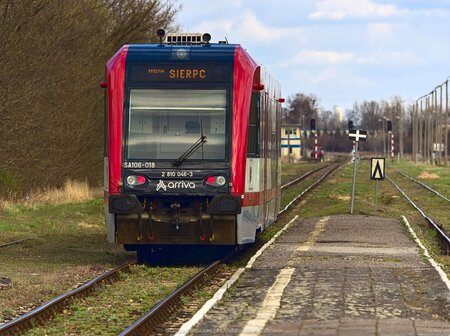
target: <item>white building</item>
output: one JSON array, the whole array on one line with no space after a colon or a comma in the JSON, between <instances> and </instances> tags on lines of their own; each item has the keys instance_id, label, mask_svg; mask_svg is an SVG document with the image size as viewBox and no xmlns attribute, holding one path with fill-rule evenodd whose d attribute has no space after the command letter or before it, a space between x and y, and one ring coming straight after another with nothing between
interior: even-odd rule
<instances>
[{"instance_id":1,"label":"white building","mask_svg":"<svg viewBox=\"0 0 450 336\"><path fill-rule=\"evenodd\" d=\"M298 162L301 158L302 145L301 136L301 129L299 125L282 125L281 130L281 158L283 162Z\"/></svg>"}]
</instances>

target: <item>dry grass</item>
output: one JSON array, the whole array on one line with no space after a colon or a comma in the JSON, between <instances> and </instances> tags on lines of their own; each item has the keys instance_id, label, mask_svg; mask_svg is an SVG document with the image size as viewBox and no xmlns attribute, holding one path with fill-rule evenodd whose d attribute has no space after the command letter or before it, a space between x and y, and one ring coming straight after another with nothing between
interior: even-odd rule
<instances>
[{"instance_id":1,"label":"dry grass","mask_svg":"<svg viewBox=\"0 0 450 336\"><path fill-rule=\"evenodd\" d=\"M91 190L87 181L82 182L78 181L67 180L64 184L62 188L57 189L55 188L37 192L30 195L25 199L25 205L30 206L34 206L44 204L50 204L75 203L91 200L93 197L93 191Z\"/></svg>"},{"instance_id":2,"label":"dry grass","mask_svg":"<svg viewBox=\"0 0 450 336\"><path fill-rule=\"evenodd\" d=\"M101 195L102 191L101 188L94 188L90 187L87 181L81 181L67 180L61 188L51 188L43 190L38 190L32 192L24 198L16 201L12 201L13 197L8 199L0 199L0 212L5 209L13 209L16 204L20 204L32 208L42 205L51 205L71 203L78 203L90 200Z\"/></svg>"},{"instance_id":3,"label":"dry grass","mask_svg":"<svg viewBox=\"0 0 450 336\"><path fill-rule=\"evenodd\" d=\"M435 173L429 173L425 171L423 171L419 176L418 174L418 178L425 179L438 179L439 177L439 175Z\"/></svg>"}]
</instances>

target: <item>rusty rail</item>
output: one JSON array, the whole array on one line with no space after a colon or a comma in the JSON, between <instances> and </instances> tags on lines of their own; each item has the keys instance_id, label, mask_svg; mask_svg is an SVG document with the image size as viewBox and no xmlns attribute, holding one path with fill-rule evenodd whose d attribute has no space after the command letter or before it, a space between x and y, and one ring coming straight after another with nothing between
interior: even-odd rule
<instances>
[{"instance_id":1,"label":"rusty rail","mask_svg":"<svg viewBox=\"0 0 450 336\"><path fill-rule=\"evenodd\" d=\"M155 330L158 327L171 316L172 312L177 308L175 307L182 305L182 296L190 293L203 283L205 283L210 275L215 273L224 260L218 260L199 272L186 282L179 288L170 294L139 319L129 326L118 335L121 336L140 336L151 335Z\"/></svg>"},{"instance_id":2,"label":"rusty rail","mask_svg":"<svg viewBox=\"0 0 450 336\"><path fill-rule=\"evenodd\" d=\"M318 185L330 174L335 170L342 165L343 161L340 161L325 167L327 168L331 167L331 169L330 169L316 181L311 185L304 190L298 195L279 212L279 216L280 215L286 211L299 199ZM313 173L318 171L321 169L316 169L318 170L313 171ZM307 173L309 177L310 174Z\"/></svg>"},{"instance_id":3,"label":"rusty rail","mask_svg":"<svg viewBox=\"0 0 450 336\"><path fill-rule=\"evenodd\" d=\"M445 254L450 255L450 238L449 234L445 231L443 227L437 223L426 214L406 193L406 192L401 189L391 178L386 175L386 177L397 189L410 203L421 215L428 223L432 229L434 229L437 234L442 249Z\"/></svg>"},{"instance_id":4,"label":"rusty rail","mask_svg":"<svg viewBox=\"0 0 450 336\"><path fill-rule=\"evenodd\" d=\"M128 262L104 273L77 288L59 296L52 300L38 307L23 315L0 326L0 335L11 336L18 335L35 326L44 324L58 312L60 312L71 303L73 299L87 296L90 293L95 289L95 287L103 283L110 283L117 279L119 272L124 272L129 271L131 265L135 264L135 262Z\"/></svg>"},{"instance_id":5,"label":"rusty rail","mask_svg":"<svg viewBox=\"0 0 450 336\"><path fill-rule=\"evenodd\" d=\"M14 241L7 243L2 244L1 243L0 248L6 247L12 245L18 244L32 239L34 238L25 238L23 239L22 239Z\"/></svg>"}]
</instances>

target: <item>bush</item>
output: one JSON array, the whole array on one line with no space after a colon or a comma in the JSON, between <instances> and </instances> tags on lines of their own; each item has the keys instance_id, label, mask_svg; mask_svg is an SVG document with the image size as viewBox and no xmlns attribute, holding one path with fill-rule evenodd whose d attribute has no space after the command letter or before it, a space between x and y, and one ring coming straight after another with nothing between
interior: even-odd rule
<instances>
[{"instance_id":1,"label":"bush","mask_svg":"<svg viewBox=\"0 0 450 336\"><path fill-rule=\"evenodd\" d=\"M21 190L22 190L21 179L16 175L5 172L0 172L0 198L12 198L17 197Z\"/></svg>"}]
</instances>

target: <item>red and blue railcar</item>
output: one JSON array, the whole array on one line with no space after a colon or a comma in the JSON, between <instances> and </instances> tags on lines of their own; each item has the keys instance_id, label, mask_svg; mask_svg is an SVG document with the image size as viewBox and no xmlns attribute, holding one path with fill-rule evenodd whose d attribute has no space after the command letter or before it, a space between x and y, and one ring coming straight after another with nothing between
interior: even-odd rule
<instances>
[{"instance_id":1,"label":"red and blue railcar","mask_svg":"<svg viewBox=\"0 0 450 336\"><path fill-rule=\"evenodd\" d=\"M210 43L208 34L169 34L160 44L124 45L109 61L106 68L107 80L104 84L107 92L105 150L105 204L108 241L125 245L126 250L137 250L139 259L144 260L154 247L199 245L208 246L235 246L254 242L257 234L276 220L280 205L280 129L281 101L279 84L238 45L223 43Z\"/></svg>"}]
</instances>

